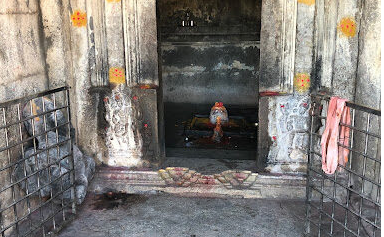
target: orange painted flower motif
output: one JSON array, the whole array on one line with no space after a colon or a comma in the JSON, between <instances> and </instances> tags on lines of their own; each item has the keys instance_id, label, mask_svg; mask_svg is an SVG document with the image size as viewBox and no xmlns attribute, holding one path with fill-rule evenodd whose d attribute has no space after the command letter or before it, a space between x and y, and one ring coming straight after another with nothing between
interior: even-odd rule
<instances>
[{"instance_id":1,"label":"orange painted flower motif","mask_svg":"<svg viewBox=\"0 0 384 237\"><path fill-rule=\"evenodd\" d=\"M315 0L298 0L298 4L299 3L305 4L310 6L311 5L315 4Z\"/></svg>"},{"instance_id":2,"label":"orange painted flower motif","mask_svg":"<svg viewBox=\"0 0 384 237\"><path fill-rule=\"evenodd\" d=\"M356 23L353 18L348 17L342 18L338 25L338 29L342 34L343 35L347 37L352 37L356 35Z\"/></svg>"},{"instance_id":3,"label":"orange painted flower motif","mask_svg":"<svg viewBox=\"0 0 384 237\"><path fill-rule=\"evenodd\" d=\"M87 15L86 13L79 10L76 10L71 16L71 18L73 26L80 27L86 26L87 22Z\"/></svg>"},{"instance_id":4,"label":"orange painted flower motif","mask_svg":"<svg viewBox=\"0 0 384 237\"><path fill-rule=\"evenodd\" d=\"M112 67L109 71L109 79L110 83L117 84L121 84L125 83L125 73L123 68Z\"/></svg>"},{"instance_id":5,"label":"orange painted flower motif","mask_svg":"<svg viewBox=\"0 0 384 237\"><path fill-rule=\"evenodd\" d=\"M295 90L296 91L300 93L304 93L308 91L310 86L310 75L307 73L297 73L295 76L294 80L294 84Z\"/></svg>"}]
</instances>

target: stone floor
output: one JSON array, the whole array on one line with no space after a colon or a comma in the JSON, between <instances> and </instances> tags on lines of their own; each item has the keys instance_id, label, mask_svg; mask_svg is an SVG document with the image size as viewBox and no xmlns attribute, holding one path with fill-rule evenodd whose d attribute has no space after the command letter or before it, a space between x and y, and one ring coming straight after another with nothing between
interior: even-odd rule
<instances>
[{"instance_id":1,"label":"stone floor","mask_svg":"<svg viewBox=\"0 0 384 237\"><path fill-rule=\"evenodd\" d=\"M79 209L77 218L60 233L58 237L102 237L109 236L113 237L136 236L170 236L181 237L218 236L222 237L245 236L290 236L295 237L302 236L305 213L304 201L247 199L230 198L226 199L216 198L190 198L164 194L158 194L144 195L119 193L115 194L88 194L85 202Z\"/></svg>"}]
</instances>

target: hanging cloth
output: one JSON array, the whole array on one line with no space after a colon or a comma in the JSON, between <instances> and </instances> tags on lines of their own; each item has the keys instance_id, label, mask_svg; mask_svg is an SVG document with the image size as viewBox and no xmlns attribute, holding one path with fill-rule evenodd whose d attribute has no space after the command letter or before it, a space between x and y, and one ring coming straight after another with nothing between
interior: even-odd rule
<instances>
[{"instance_id":1,"label":"hanging cloth","mask_svg":"<svg viewBox=\"0 0 384 237\"><path fill-rule=\"evenodd\" d=\"M338 145L338 142L344 146L349 148L349 138L350 128L340 125L340 122L350 126L351 121L350 114L350 108L345 105L347 100L337 97L333 97L330 99L327 116L326 126L321 139L322 161L322 167L323 171L327 174L333 174L336 170L339 164L344 166L348 162L348 158L349 150L343 147Z\"/></svg>"}]
</instances>

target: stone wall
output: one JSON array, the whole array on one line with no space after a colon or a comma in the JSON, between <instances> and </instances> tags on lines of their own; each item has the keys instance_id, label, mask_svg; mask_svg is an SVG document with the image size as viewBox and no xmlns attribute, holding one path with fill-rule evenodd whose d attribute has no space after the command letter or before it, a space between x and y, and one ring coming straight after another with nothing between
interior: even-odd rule
<instances>
[{"instance_id":1,"label":"stone wall","mask_svg":"<svg viewBox=\"0 0 384 237\"><path fill-rule=\"evenodd\" d=\"M46 68L44 45L44 41L41 37L42 32L41 9L37 0L29 1L18 1L2 1L0 9L0 101L2 102L46 90L49 86ZM20 157L19 147L12 150L9 157L6 152L0 152L0 167L6 166L9 161L13 162ZM3 208L9 205L13 202L12 195L12 189L9 189L4 192L0 193L0 207ZM0 217L0 224L5 226L12 222L15 217L13 209L7 209ZM0 180L1 188L10 183L9 169L0 172ZM15 107L7 111L6 118L12 121L16 121L17 117L17 112ZM18 138L17 128L13 127L8 135L9 142L15 142ZM4 129L0 129L0 147L6 147ZM25 213L25 204L23 201L17 210L19 215ZM14 189L16 198L20 197L20 191L17 187ZM1 113L0 126L4 125L2 110ZM12 231L10 228L7 232Z\"/></svg>"},{"instance_id":2,"label":"stone wall","mask_svg":"<svg viewBox=\"0 0 384 237\"><path fill-rule=\"evenodd\" d=\"M284 62L291 51L286 47L292 39L287 38L287 24L280 20L284 18L287 23L294 20L285 17L285 9L290 5L285 1L263 1L261 46L260 92L265 95L272 91L274 96L265 96L260 99L259 126L259 164L267 162L270 172L305 172L305 157L294 148L302 146L301 139L295 139L301 133L294 130L288 131L289 123L285 124L291 117L296 117L295 121L309 124L308 113L296 114L293 109L285 109L285 102L292 108L298 108L303 103L301 98L308 98L307 94L323 91L333 95L337 95L363 105L375 108L380 108L380 49L380 23L378 9L379 2L357 2L329 0L298 0L295 34L294 71ZM292 86L292 90L286 88L282 82L287 82L285 77L294 79L289 82ZM367 119L357 115L360 125L362 129ZM372 140L372 156L378 149L376 143ZM355 144L361 143L365 139L360 136ZM353 166L360 167L361 163L357 162ZM292 157L300 157L303 159L292 159ZM309 100L303 104L310 104Z\"/></svg>"},{"instance_id":3,"label":"stone wall","mask_svg":"<svg viewBox=\"0 0 384 237\"><path fill-rule=\"evenodd\" d=\"M360 1L352 2L345 0L340 1L330 0L316 1L315 35L314 40L315 47L314 50L314 63L316 67L312 74L316 83L314 86L318 89L325 90L333 94L346 98L354 101L356 73L358 61L358 42L360 26Z\"/></svg>"},{"instance_id":4,"label":"stone wall","mask_svg":"<svg viewBox=\"0 0 384 237\"><path fill-rule=\"evenodd\" d=\"M282 16L286 14L287 3L283 1L263 1L261 45L260 92L262 96L259 103L259 125L258 164L266 166L266 170L272 173L302 173L306 171L306 162L307 158L306 151L308 137L305 133L309 124L309 116L308 111L310 104L309 94L311 89L311 80L313 49L314 17L315 6L313 1L298 1L296 6L289 6L296 9L297 15L286 19L287 23L281 22ZM287 22L295 23L295 27L286 28L290 26ZM274 92L273 96L269 96L265 92ZM293 69L289 63L294 65Z\"/></svg>"},{"instance_id":5,"label":"stone wall","mask_svg":"<svg viewBox=\"0 0 384 237\"><path fill-rule=\"evenodd\" d=\"M113 0L99 1L77 0L59 0L51 1L30 2L30 10L26 17L30 17L36 12L36 21L29 20L26 28L22 28L18 36L9 29L3 29L11 33L10 38L22 37L29 42L24 42L18 46L14 45L16 41L8 41L5 46L11 50L4 50L5 54L14 51L19 54L24 50L24 57L29 57L25 60L18 60L24 63L27 71L32 72L31 76L41 75L42 80L30 79L33 83L26 81L25 85L33 85L33 91L40 91L65 85L71 86L71 110L72 124L76 130L76 137L79 148L89 155L96 158L98 164L105 163L109 165L106 132L109 125L105 118L106 105L103 99L113 94L114 87L111 83L125 84L129 87L137 87L144 86L143 90L135 92L140 102L145 107L150 99L150 104L156 104L156 88L158 84L157 46L156 17L155 1L142 1L136 4L129 0ZM4 71L14 73L3 77L8 78L0 89L7 98L15 98L23 95L27 92L12 82L21 76L13 72L22 72L22 67L10 61L4 53L4 60L9 64L2 64ZM140 128L147 122L153 130L151 139L151 151L157 156L158 149L157 122L157 106L146 106L143 111L144 116ZM114 69L121 71L124 76L123 81L113 76ZM24 4L17 1L9 1L9 5L18 8ZM24 49L20 47L31 47L36 57L32 59L29 48ZM146 90L153 90L149 97ZM130 37L133 33L139 37ZM129 154L121 154L129 158ZM11 12L7 8L3 11ZM35 38L29 40L30 35ZM8 23L4 27L10 27ZM17 94L11 91L16 90Z\"/></svg>"},{"instance_id":6,"label":"stone wall","mask_svg":"<svg viewBox=\"0 0 384 237\"><path fill-rule=\"evenodd\" d=\"M260 42L260 92L273 91L280 96L265 96L260 99L259 161L268 164L268 171L282 173L304 171L306 138L303 132L308 125L308 93L323 90L378 109L380 102L380 22L379 1L360 1L364 4L347 1L323 0L274 1L264 0L261 17L254 17L253 12L260 9L260 2L251 1L227 2L223 5L239 9L243 17L233 18L233 14L223 14L225 9L197 11L200 2L192 1L192 13L198 27L193 31L169 26L175 22L179 22L184 15L173 15L167 11L163 11L164 18L158 23L169 43L163 52L164 58L175 52L175 41L187 42L184 36L191 33L194 42L202 41L210 30L218 35L207 37L211 43L223 38L226 33L236 34L236 38L226 37L233 46L220 46L219 54L227 50L231 52L241 49L239 56L221 61L217 56L215 63L227 78L248 77L257 77L257 72L251 72L257 61L259 50L254 42L258 40L257 34L244 34L261 21L261 29L255 27L252 32L261 31ZM121 83L131 87L136 86L138 99L143 100L144 115L140 129L151 127L150 135L154 153L158 156L158 118L156 101L161 102L158 91L159 81L157 67L157 36L155 20L155 1L139 1L136 7L128 0L107 0L102 2L86 0L27 1L13 0L4 2L0 8L0 102L66 84L71 86L72 123L76 129L79 147L88 154L97 158L98 163L109 163L105 137L109 122L105 120L105 99L114 94L109 86L111 78L110 70L125 70L126 79ZM231 98L242 103L251 103L256 97L250 88L258 86L248 81L244 83L235 81L233 85L239 85L236 92L247 94L245 102L238 98ZM166 80L177 71L172 65L163 65L164 85L169 92L164 98L177 98ZM188 6L188 1L168 1L163 7L167 10L167 4L176 4L183 12ZM218 23L233 20L227 29ZM242 45L242 41L252 41L251 45ZM214 90L202 90L200 94L207 94ZM194 45L188 44L189 52L193 52ZM196 64L194 73L203 66ZM177 46L181 53L185 46ZM1 157L2 166L7 161ZM182 69L191 66L184 63ZM193 74L198 78L201 74ZM157 158L150 162L158 162ZM218 89L212 84L212 89Z\"/></svg>"},{"instance_id":7,"label":"stone wall","mask_svg":"<svg viewBox=\"0 0 384 237\"><path fill-rule=\"evenodd\" d=\"M372 108L381 109L381 19L381 1L374 1L370 0L364 2L361 7L361 12L360 29L358 43L358 55L359 55L357 68L355 102ZM369 159L366 159L366 173L367 177L378 182L380 178L380 164ZM381 160L381 140L369 136L367 154L371 157L375 157ZM380 117L374 116L370 116L370 121L369 132L380 135L381 125ZM364 131L367 127L367 113L356 112L356 126ZM359 151L364 151L366 138L364 134L360 133L355 133L354 144ZM364 156L353 155L354 160L353 167L358 173L362 174L364 167ZM371 195L374 200L379 188L366 182L364 188L364 192ZM361 185L360 179L356 177L356 184Z\"/></svg>"},{"instance_id":8,"label":"stone wall","mask_svg":"<svg viewBox=\"0 0 384 237\"><path fill-rule=\"evenodd\" d=\"M267 159L267 170L273 173L306 172L308 136L306 132L308 129L310 98L306 95L299 95L297 94L293 96L279 96L271 98L268 98L268 105L270 112L268 115L268 134L272 139Z\"/></svg>"},{"instance_id":9,"label":"stone wall","mask_svg":"<svg viewBox=\"0 0 384 237\"><path fill-rule=\"evenodd\" d=\"M202 104L212 104L217 101L221 101L226 104L247 105L256 106L259 75L259 43L261 12L261 1L212 1L208 4L204 1L199 0L189 1L180 1L169 0L158 2L158 25L160 30L163 97L164 102ZM182 27L183 20L187 24L187 18L193 22L193 26Z\"/></svg>"},{"instance_id":10,"label":"stone wall","mask_svg":"<svg viewBox=\"0 0 384 237\"><path fill-rule=\"evenodd\" d=\"M345 1L326 0L324 1L316 1L316 13L315 61L316 68L314 74L318 83L316 86L322 90L327 91L331 94L339 96L364 106L380 109L381 85L381 74L380 70L381 66L381 59L380 54L381 50L380 11L380 1L359 1L353 2L345 0ZM367 155L380 159L380 143L378 139L370 137L368 143ZM366 159L366 171L365 175L372 180L377 180L379 170L378 165L370 159ZM364 168L364 157L355 153L350 156L352 160L352 168L358 173L362 175ZM355 150L364 152L366 138L364 134L355 131L353 145ZM367 113L359 112L357 109L355 117L355 125L358 129L365 130L367 127ZM379 130L380 124L379 118L375 116L370 116L370 122L369 131L376 134L380 134ZM364 191L369 194L374 198L378 188L371 185L365 184ZM362 184L361 179L356 176L353 177L354 185L360 186Z\"/></svg>"},{"instance_id":11,"label":"stone wall","mask_svg":"<svg viewBox=\"0 0 384 237\"><path fill-rule=\"evenodd\" d=\"M92 41L87 29L93 24L86 24L92 21L92 16L86 14L86 7L89 2L84 0L28 1L12 0L3 2L0 7L0 101L2 102L66 85L71 86L71 102L72 124L77 132L77 143L84 152L94 157L102 152L98 148L97 115L99 94L91 90L91 81L92 75L90 66L95 57L91 52L88 41ZM13 162L20 157L20 145L10 152L10 158L6 152L0 153L0 167L7 165L9 157ZM13 200L11 192L12 188L0 194L0 208L10 205ZM1 225L6 225L14 220L14 214L12 209L7 209L0 218ZM8 169L0 173L0 183L5 185L10 182ZM14 122L17 118L16 107L7 112L7 118ZM16 128L11 128L9 135L10 143L18 139ZM24 200L18 208L19 217L26 211ZM0 130L0 146L5 147L4 130ZM16 201L22 192L15 187Z\"/></svg>"},{"instance_id":12,"label":"stone wall","mask_svg":"<svg viewBox=\"0 0 384 237\"><path fill-rule=\"evenodd\" d=\"M106 1L100 13L106 19L105 26L105 38L100 37L101 42L97 43L95 38L96 53L105 45L107 50L108 60L108 72L106 85L110 88L103 88L102 100L99 104L103 111L98 111L100 146L104 151L96 162L114 166L121 166L129 168L155 166L159 163L160 158L157 96L159 85L157 43L156 7L156 2L143 0L137 1L124 0L120 1ZM102 31L103 25L95 25L95 31ZM102 55L96 55L96 59L100 56L102 61ZM98 64L96 60L96 69Z\"/></svg>"},{"instance_id":13,"label":"stone wall","mask_svg":"<svg viewBox=\"0 0 384 237\"><path fill-rule=\"evenodd\" d=\"M94 95L90 89L91 85L89 62L92 58L88 48L88 35L86 26L75 26L71 19L71 15L78 9L85 9L85 1L71 1L67 0L49 1L23 1L13 0L5 2L0 8L0 15L1 19L0 28L1 35L0 42L0 70L0 101L17 98L45 90L67 85L72 87L71 94L72 106L72 122L78 133L78 142L81 148L85 149L88 154L95 155L97 150L97 138L96 125L96 112L98 97Z\"/></svg>"},{"instance_id":14,"label":"stone wall","mask_svg":"<svg viewBox=\"0 0 384 237\"><path fill-rule=\"evenodd\" d=\"M87 33L84 39L81 35L81 28L74 27L71 17L75 9L82 7L80 2L63 0L53 1L25 1L13 0L3 2L0 9L0 101L3 102L66 85L72 86L71 99L75 103L71 103L72 123L77 130L78 143L87 154L95 155L97 147L91 143L97 138L95 118L96 114L91 112L96 110L94 103L95 99L90 96L88 63L88 45L81 42L88 42ZM8 162L8 158L14 161L20 157L21 146L17 146L11 151L10 158L6 152L0 153L0 166L4 167ZM3 208L12 203L13 199L11 192L12 188L0 194L0 207ZM13 221L15 216L12 209L7 209L0 218L1 225L6 225ZM1 188L10 183L9 169L0 173ZM7 121L13 121L17 120L17 111L14 107L7 111ZM9 130L9 139L11 143L19 139L17 130L15 126ZM18 217L22 216L26 211L26 204L23 200L18 207ZM5 147L5 131L0 130L0 146ZM16 201L23 193L16 185L14 189ZM29 204L33 207L35 201L32 197ZM3 125L3 118L0 123ZM59 102L61 98L57 98Z\"/></svg>"},{"instance_id":15,"label":"stone wall","mask_svg":"<svg viewBox=\"0 0 384 237\"><path fill-rule=\"evenodd\" d=\"M218 0L211 0L208 5L206 1L198 0L163 0L158 2L158 11L159 9L158 23L162 33L179 32L184 31L178 27L182 25L182 20L186 20L186 13L189 13L189 20L195 21L194 22L195 31L208 33L241 32L260 32L261 10L261 1L245 0L240 1Z\"/></svg>"},{"instance_id":16,"label":"stone wall","mask_svg":"<svg viewBox=\"0 0 384 237\"><path fill-rule=\"evenodd\" d=\"M162 43L161 49L162 59L162 76L163 84L164 102L181 103L206 104L213 104L218 101L229 104L256 106L257 101L259 53L258 43L255 41L235 43L235 42L230 43L212 42L192 42L181 45L176 45L172 43Z\"/></svg>"},{"instance_id":17,"label":"stone wall","mask_svg":"<svg viewBox=\"0 0 384 237\"><path fill-rule=\"evenodd\" d=\"M44 42L41 38L42 30L41 14L39 1L4 1L0 9L0 43L0 101L4 101L41 91L48 88L48 81L46 68L45 53L43 49Z\"/></svg>"}]
</instances>

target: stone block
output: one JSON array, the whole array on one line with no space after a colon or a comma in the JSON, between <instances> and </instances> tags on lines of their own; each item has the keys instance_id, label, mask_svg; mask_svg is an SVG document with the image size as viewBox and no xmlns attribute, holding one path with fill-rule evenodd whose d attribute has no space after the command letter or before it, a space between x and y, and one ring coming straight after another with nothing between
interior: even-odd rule
<instances>
[{"instance_id":1,"label":"stone block","mask_svg":"<svg viewBox=\"0 0 384 237\"><path fill-rule=\"evenodd\" d=\"M293 149L291 153L290 152L289 156L291 160L296 162L299 161L305 161L307 156L306 152L302 151L304 150L297 149Z\"/></svg>"},{"instance_id":2,"label":"stone block","mask_svg":"<svg viewBox=\"0 0 384 237\"><path fill-rule=\"evenodd\" d=\"M44 74L45 72L45 64L42 52L41 46L38 18L39 20L38 14L22 15L0 15L0 42L2 42L0 45L0 85L7 84L14 81L20 81L24 78L34 76L40 73L46 79Z\"/></svg>"},{"instance_id":3,"label":"stone block","mask_svg":"<svg viewBox=\"0 0 384 237\"><path fill-rule=\"evenodd\" d=\"M297 130L301 131L305 131L308 130L308 117L305 117L297 115L293 115L292 118L292 119L294 122L294 128L297 132Z\"/></svg>"},{"instance_id":4,"label":"stone block","mask_svg":"<svg viewBox=\"0 0 384 237\"><path fill-rule=\"evenodd\" d=\"M309 138L307 133L295 133L294 136L292 146L294 148L298 148L304 151L307 149L308 141Z\"/></svg>"},{"instance_id":5,"label":"stone block","mask_svg":"<svg viewBox=\"0 0 384 237\"><path fill-rule=\"evenodd\" d=\"M31 0L27 1L21 0L8 0L6 1L2 1L1 3L0 14L28 14L36 12L38 9L38 0Z\"/></svg>"},{"instance_id":6,"label":"stone block","mask_svg":"<svg viewBox=\"0 0 384 237\"><path fill-rule=\"evenodd\" d=\"M141 110L142 115L139 121L144 128L143 140L145 153L143 158L147 160L151 161L152 165L155 165L159 163L160 159L159 139L158 134L158 125L157 102L157 89L147 89L133 88L132 91L132 96L136 96L137 100L133 100L137 107ZM151 157L148 151L153 152Z\"/></svg>"}]
</instances>

